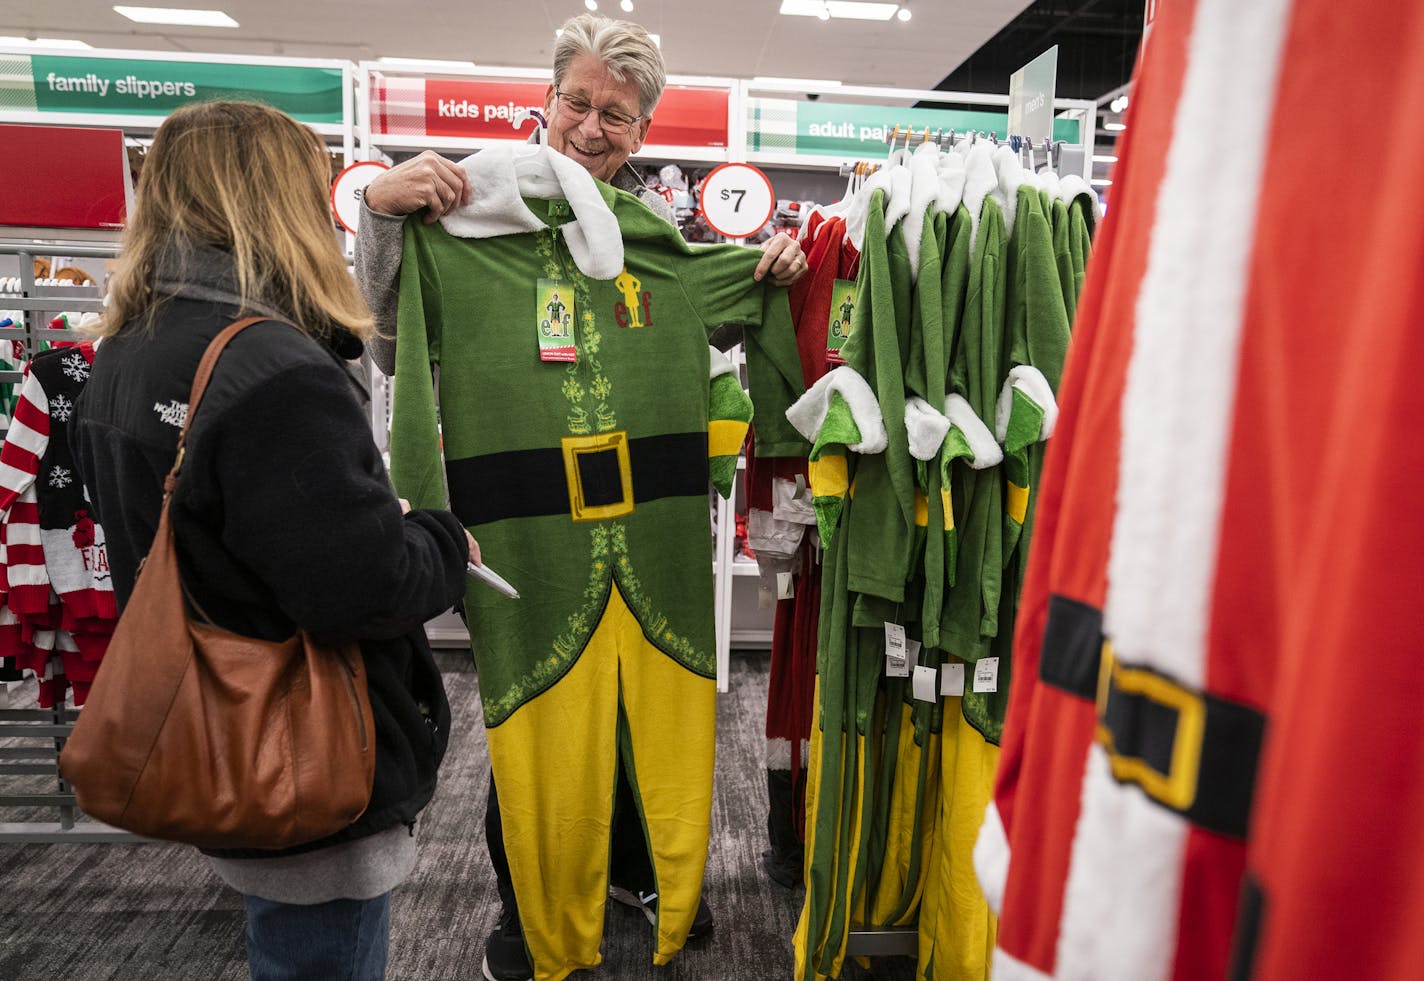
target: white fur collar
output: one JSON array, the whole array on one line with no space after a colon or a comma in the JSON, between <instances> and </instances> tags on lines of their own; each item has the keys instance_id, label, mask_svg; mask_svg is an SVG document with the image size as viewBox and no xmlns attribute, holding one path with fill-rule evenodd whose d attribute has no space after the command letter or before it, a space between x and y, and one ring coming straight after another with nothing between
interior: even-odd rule
<instances>
[{"instance_id":1,"label":"white fur collar","mask_svg":"<svg viewBox=\"0 0 1424 981\"><path fill-rule=\"evenodd\" d=\"M933 459L949 430L950 421L930 404L918 396L909 396L905 403L905 421L910 453L916 460L927 461Z\"/></svg>"},{"instance_id":2,"label":"white fur collar","mask_svg":"<svg viewBox=\"0 0 1424 981\"><path fill-rule=\"evenodd\" d=\"M1009 146L1001 146L993 153L993 161L997 175L997 189L993 192L1001 207L1005 224L1006 239L1012 236L1016 219L1017 197L1020 188L1030 176L1023 167L1016 153Z\"/></svg>"},{"instance_id":3,"label":"white fur collar","mask_svg":"<svg viewBox=\"0 0 1424 981\"><path fill-rule=\"evenodd\" d=\"M1094 225L1102 220L1101 206L1097 195L1083 179L1077 175L1067 175L1061 179L1060 184L1062 198L1067 205L1071 205L1077 198L1082 197L1086 199L1089 204Z\"/></svg>"},{"instance_id":4,"label":"white fur collar","mask_svg":"<svg viewBox=\"0 0 1424 981\"><path fill-rule=\"evenodd\" d=\"M549 227L526 206L521 196L543 199L566 198L576 218L558 228L579 270L595 280L615 279L623 267L623 243L617 221L588 171L566 156L542 145L517 143L497 145L478 152L461 161L472 188L473 201L440 219L449 234L467 238L484 238L520 232L540 231Z\"/></svg>"},{"instance_id":5,"label":"white fur collar","mask_svg":"<svg viewBox=\"0 0 1424 981\"><path fill-rule=\"evenodd\" d=\"M938 148L932 143L924 143L913 152L908 170L910 177L910 193L908 211L901 225L902 234L910 261L910 273L912 286L917 280L925 214L940 192L940 185L937 167Z\"/></svg>"},{"instance_id":6,"label":"white fur collar","mask_svg":"<svg viewBox=\"0 0 1424 981\"><path fill-rule=\"evenodd\" d=\"M998 179L994 168L990 146L986 143L976 143L971 145L966 157L966 174L963 195L963 202L971 218L971 256L977 244L979 225L985 199L998 187Z\"/></svg>"},{"instance_id":7,"label":"white fur collar","mask_svg":"<svg viewBox=\"0 0 1424 981\"><path fill-rule=\"evenodd\" d=\"M883 168L871 175L856 193L846 214L846 235L858 251L864 251L864 238L871 198L876 189L884 190L888 199L891 192L891 178L889 169ZM887 220L886 227L887 235L890 227Z\"/></svg>"},{"instance_id":8,"label":"white fur collar","mask_svg":"<svg viewBox=\"0 0 1424 981\"><path fill-rule=\"evenodd\" d=\"M935 207L937 211L953 215L963 200L966 180L966 171L963 155L956 153L945 153L939 158L937 171L940 183L940 190L935 203Z\"/></svg>"},{"instance_id":9,"label":"white fur collar","mask_svg":"<svg viewBox=\"0 0 1424 981\"><path fill-rule=\"evenodd\" d=\"M1050 169L1045 169L1037 174L1040 188L1048 194L1051 202L1064 200L1060 177Z\"/></svg>"},{"instance_id":10,"label":"white fur collar","mask_svg":"<svg viewBox=\"0 0 1424 981\"><path fill-rule=\"evenodd\" d=\"M890 169L890 189L886 212L886 231L887 239L895 224L901 220L908 214L910 207L912 178L908 167L901 166Z\"/></svg>"},{"instance_id":11,"label":"white fur collar","mask_svg":"<svg viewBox=\"0 0 1424 981\"><path fill-rule=\"evenodd\" d=\"M847 448L853 452L868 454L883 452L887 445L888 440L878 402L866 381L850 366L840 366L819 379L796 403L786 410L786 417L803 437L814 443L830 406L832 394L839 394L849 406L854 420L861 433L861 442Z\"/></svg>"},{"instance_id":12,"label":"white fur collar","mask_svg":"<svg viewBox=\"0 0 1424 981\"><path fill-rule=\"evenodd\" d=\"M964 397L958 394L950 394L946 400L944 413L952 427L959 429L974 454L973 460L968 461L971 468L977 470L986 469L1000 463L1003 458L1002 448L984 423L977 415Z\"/></svg>"},{"instance_id":13,"label":"white fur collar","mask_svg":"<svg viewBox=\"0 0 1424 981\"><path fill-rule=\"evenodd\" d=\"M996 408L996 436L1000 442L1005 440L1012 408L1013 390L1018 389L1042 409L1043 415L1038 440L1045 440L1052 434L1056 421L1058 410L1054 394L1046 378L1039 369L1029 365L1017 365L1011 369L998 398Z\"/></svg>"}]
</instances>

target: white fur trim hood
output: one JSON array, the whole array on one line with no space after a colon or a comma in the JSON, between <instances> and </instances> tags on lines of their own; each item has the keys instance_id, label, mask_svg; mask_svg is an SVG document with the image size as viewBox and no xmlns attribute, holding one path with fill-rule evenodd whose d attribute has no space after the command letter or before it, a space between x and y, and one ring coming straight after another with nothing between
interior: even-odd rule
<instances>
[{"instance_id":1,"label":"white fur trim hood","mask_svg":"<svg viewBox=\"0 0 1424 981\"><path fill-rule=\"evenodd\" d=\"M600 280L614 279L623 268L624 250L618 223L588 171L566 156L539 144L508 144L487 148L460 161L468 176L474 200L445 216L440 222L451 235L468 238L484 238L549 228L528 207L521 197L567 199L576 218L556 229L564 238L577 267L587 276Z\"/></svg>"}]
</instances>

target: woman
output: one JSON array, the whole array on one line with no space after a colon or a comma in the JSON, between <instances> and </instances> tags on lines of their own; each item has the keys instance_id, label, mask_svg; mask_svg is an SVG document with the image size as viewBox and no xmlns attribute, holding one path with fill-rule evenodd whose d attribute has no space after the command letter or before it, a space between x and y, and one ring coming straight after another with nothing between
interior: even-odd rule
<instances>
[{"instance_id":1,"label":"woman","mask_svg":"<svg viewBox=\"0 0 1424 981\"><path fill-rule=\"evenodd\" d=\"M359 355L374 326L336 247L327 200L328 159L311 131L271 108L235 101L180 108L159 129L145 164L90 379L77 405L76 462L105 531L117 598L124 604L155 533L165 475L171 467L195 369L210 340L228 323L251 314L273 318L239 333L221 356L192 428L170 513L182 574L195 609L222 628L249 636L281 640L299 628L359 637L376 725L377 758L371 804L354 824L326 839L283 852L249 850L210 853L217 874L246 897L248 957L253 979L384 977L391 889L414 867L416 816L432 796L449 726L449 705L421 625L462 596L466 561L478 561L478 548L452 513L409 511L392 491L362 407L363 389L344 361Z\"/></svg>"}]
</instances>

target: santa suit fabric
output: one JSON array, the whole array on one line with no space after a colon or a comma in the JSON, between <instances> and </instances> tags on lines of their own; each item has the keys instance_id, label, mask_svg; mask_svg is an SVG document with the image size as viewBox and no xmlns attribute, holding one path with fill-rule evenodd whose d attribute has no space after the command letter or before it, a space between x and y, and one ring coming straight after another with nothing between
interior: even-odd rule
<instances>
[{"instance_id":1,"label":"santa suit fabric","mask_svg":"<svg viewBox=\"0 0 1424 981\"><path fill-rule=\"evenodd\" d=\"M1408 500L1424 457L1360 420L1412 418L1422 401L1406 370L1424 354L1410 311L1420 302L1421 193L1401 169L1413 149L1369 161L1294 132L1304 111L1327 113L1363 98L1390 128L1424 97L1418 12L1342 10L1316 0L1242 6L1202 0L1163 7L1146 47L1109 218L1079 315L1057 436L1051 446L1016 651L1018 661L995 805L980 840L981 875L1004 912L995 975L1007 978L1216 978L1227 974L1244 870L1251 870L1233 971L1241 978L1416 977L1422 954L1410 915L1418 906L1419 756L1406 732L1421 685L1416 668L1391 655L1418 646L1417 627L1405 614L1424 580L1417 508L1358 507L1361 486L1382 501ZM1201 746L1194 782L1173 762L1161 781L1123 749L1117 706L1126 694L1174 710L1179 747ZM1348 209L1322 208L1318 174L1295 166L1309 152L1331 179L1367 172ZM1214 739L1216 711L1245 722L1232 741ZM1181 729L1205 705L1204 733L1194 740ZM1386 775L1357 765L1375 752L1392 761ZM1359 684L1362 662L1380 687Z\"/></svg>"}]
</instances>

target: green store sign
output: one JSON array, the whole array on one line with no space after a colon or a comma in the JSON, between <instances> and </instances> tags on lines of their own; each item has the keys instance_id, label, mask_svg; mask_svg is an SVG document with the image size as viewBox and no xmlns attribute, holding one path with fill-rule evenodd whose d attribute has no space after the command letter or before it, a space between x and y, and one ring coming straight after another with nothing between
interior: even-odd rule
<instances>
[{"instance_id":1,"label":"green store sign","mask_svg":"<svg viewBox=\"0 0 1424 981\"><path fill-rule=\"evenodd\" d=\"M163 117L185 104L222 99L252 100L267 103L308 124L343 122L343 72L337 68L0 54L0 111Z\"/></svg>"},{"instance_id":2,"label":"green store sign","mask_svg":"<svg viewBox=\"0 0 1424 981\"><path fill-rule=\"evenodd\" d=\"M939 130L960 133L971 131L997 135L1001 140L1008 137L1008 113L839 104L798 100L750 98L748 112L748 149L752 152L788 153L860 158L884 156L888 139L897 126L918 132ZM1078 119L1055 119L1054 139L1078 145L1080 126Z\"/></svg>"}]
</instances>

